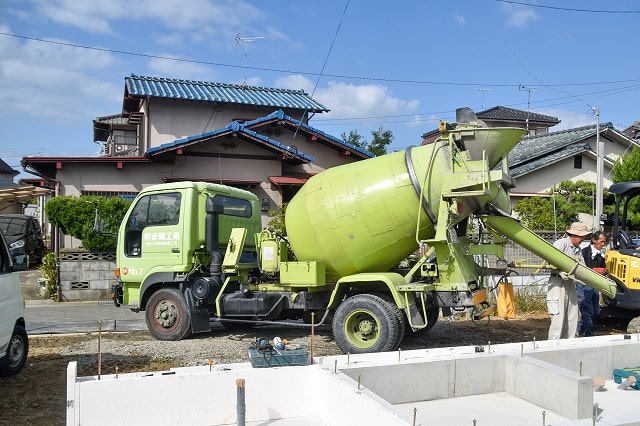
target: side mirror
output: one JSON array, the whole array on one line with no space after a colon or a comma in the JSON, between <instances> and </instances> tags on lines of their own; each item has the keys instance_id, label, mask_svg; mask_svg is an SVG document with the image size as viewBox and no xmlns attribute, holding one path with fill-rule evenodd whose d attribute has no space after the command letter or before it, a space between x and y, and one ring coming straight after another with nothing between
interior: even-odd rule
<instances>
[{"instance_id":1,"label":"side mirror","mask_svg":"<svg viewBox=\"0 0 640 426\"><path fill-rule=\"evenodd\" d=\"M13 270L18 271L26 270L28 268L29 264L29 258L27 254L17 254L13 256Z\"/></svg>"}]
</instances>

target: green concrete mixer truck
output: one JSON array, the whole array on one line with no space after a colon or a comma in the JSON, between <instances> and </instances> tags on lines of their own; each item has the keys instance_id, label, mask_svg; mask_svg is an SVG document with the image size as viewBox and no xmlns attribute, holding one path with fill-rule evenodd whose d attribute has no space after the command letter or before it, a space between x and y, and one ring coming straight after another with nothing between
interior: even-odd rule
<instances>
[{"instance_id":1,"label":"green concrete mixer truck","mask_svg":"<svg viewBox=\"0 0 640 426\"><path fill-rule=\"evenodd\" d=\"M286 236L261 228L259 199L249 191L197 181L155 185L144 189L134 200L119 228L116 275L119 281L113 290L115 304L144 312L149 331L160 340L180 340L194 333L211 331L211 322L218 321L227 327L269 322L300 325L330 325L337 344L346 354L386 351L398 348L405 334L428 330L435 324L441 309L471 310L477 319L491 314L495 308L488 303L487 277L506 276L509 270L504 259L504 243L510 238L553 265L613 297L616 284L561 253L509 216L510 202L507 189L513 186L505 158L527 131L519 128L487 128L470 109L459 109L456 123L440 123L440 137L433 143L325 170L309 179L287 205L285 217Z\"/></svg>"}]
</instances>

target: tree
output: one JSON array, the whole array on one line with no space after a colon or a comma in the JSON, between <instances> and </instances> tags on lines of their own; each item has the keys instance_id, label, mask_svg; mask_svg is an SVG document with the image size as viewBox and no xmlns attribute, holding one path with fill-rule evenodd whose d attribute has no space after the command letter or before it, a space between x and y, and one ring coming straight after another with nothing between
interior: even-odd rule
<instances>
[{"instance_id":1,"label":"tree","mask_svg":"<svg viewBox=\"0 0 640 426\"><path fill-rule=\"evenodd\" d=\"M634 146L631 152L619 158L615 163L613 169L613 182L621 182L636 181L640 180L640 149Z\"/></svg>"},{"instance_id":2,"label":"tree","mask_svg":"<svg viewBox=\"0 0 640 426\"><path fill-rule=\"evenodd\" d=\"M372 136L372 141L367 143L366 139L355 130L351 130L349 134L343 133L340 135L345 142L368 151L376 156L380 156L386 154L386 147L391 144L394 138L393 133L389 130L384 130L381 125L377 130L371 132Z\"/></svg>"},{"instance_id":3,"label":"tree","mask_svg":"<svg viewBox=\"0 0 640 426\"><path fill-rule=\"evenodd\" d=\"M555 192L548 197L529 197L519 201L514 206L514 210L518 215L525 226L535 230L564 230L573 222L577 220L579 213L593 214L594 202L593 196L595 192L594 184L582 180L574 182L565 180L555 187ZM555 202L555 216L554 213L554 200Z\"/></svg>"},{"instance_id":4,"label":"tree","mask_svg":"<svg viewBox=\"0 0 640 426\"><path fill-rule=\"evenodd\" d=\"M45 210L49 222L58 227L63 234L69 235L81 240L83 247L89 250L116 250L116 235L119 225L122 220L131 201L127 201L117 197L83 196L79 197L69 196L60 196L53 198L46 203ZM104 232L98 232L94 230L94 221L99 211Z\"/></svg>"},{"instance_id":5,"label":"tree","mask_svg":"<svg viewBox=\"0 0 640 426\"><path fill-rule=\"evenodd\" d=\"M631 152L619 158L615 163L613 169L613 181L616 183L621 182L640 181L640 149L634 146ZM637 197L630 202L627 214L627 218L633 229L637 229L640 228L640 197ZM613 208L610 209L613 213Z\"/></svg>"},{"instance_id":6,"label":"tree","mask_svg":"<svg viewBox=\"0 0 640 426\"><path fill-rule=\"evenodd\" d=\"M361 148L366 149L367 142L362 135L357 132L357 130L351 130L348 135L344 131L341 135L342 139L347 143L355 146Z\"/></svg>"},{"instance_id":7,"label":"tree","mask_svg":"<svg viewBox=\"0 0 640 426\"><path fill-rule=\"evenodd\" d=\"M376 131L371 131L373 139L368 146L368 150L378 156L386 154L386 147L392 143L394 137L392 132L389 130L384 130L381 125Z\"/></svg>"}]
</instances>

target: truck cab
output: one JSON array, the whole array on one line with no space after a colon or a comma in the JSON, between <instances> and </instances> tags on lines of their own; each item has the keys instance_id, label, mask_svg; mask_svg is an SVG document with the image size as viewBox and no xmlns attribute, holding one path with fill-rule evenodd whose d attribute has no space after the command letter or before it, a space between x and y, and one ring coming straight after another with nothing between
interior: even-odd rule
<instances>
[{"instance_id":1,"label":"truck cab","mask_svg":"<svg viewBox=\"0 0 640 426\"><path fill-rule=\"evenodd\" d=\"M146 312L151 332L158 338L174 339L176 334L187 334L211 329L208 322L214 306L209 297L220 285L220 265L232 228L243 227L253 232L259 232L261 228L260 208L257 197L248 191L216 184L201 182L180 182L150 186L142 191L136 198L126 213L119 230L116 260L119 282L113 290L115 304L127 306L134 310L146 311L152 302L151 312ZM247 251L255 251L255 245L248 245ZM184 315L186 323L178 323Z\"/></svg>"}]
</instances>

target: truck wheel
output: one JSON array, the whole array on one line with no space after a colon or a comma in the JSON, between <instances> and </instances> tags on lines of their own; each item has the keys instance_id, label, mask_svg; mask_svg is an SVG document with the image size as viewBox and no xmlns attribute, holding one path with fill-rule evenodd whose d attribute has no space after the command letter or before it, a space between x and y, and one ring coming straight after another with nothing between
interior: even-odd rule
<instances>
[{"instance_id":1,"label":"truck wheel","mask_svg":"<svg viewBox=\"0 0 640 426\"><path fill-rule=\"evenodd\" d=\"M346 353L366 353L391 351L397 340L399 327L398 320L395 314L384 300L377 296L369 294L360 294L348 298L339 305L334 316L332 327L334 337L339 347Z\"/></svg>"},{"instance_id":2,"label":"truck wheel","mask_svg":"<svg viewBox=\"0 0 640 426\"><path fill-rule=\"evenodd\" d=\"M627 333L632 334L640 333L640 316L632 319L629 323L627 327Z\"/></svg>"},{"instance_id":3,"label":"truck wheel","mask_svg":"<svg viewBox=\"0 0 640 426\"><path fill-rule=\"evenodd\" d=\"M152 294L146 306L145 317L148 328L152 335L159 340L175 341L184 339L191 334L191 318L182 294L176 289L170 288L162 288Z\"/></svg>"},{"instance_id":4,"label":"truck wheel","mask_svg":"<svg viewBox=\"0 0 640 426\"><path fill-rule=\"evenodd\" d=\"M400 345L405 336L407 325L407 320L403 312L398 308L393 299L390 295L379 293L374 294L381 298L387 304L389 309L394 313L398 320L397 327L397 340L394 344L391 350L396 350Z\"/></svg>"},{"instance_id":5,"label":"truck wheel","mask_svg":"<svg viewBox=\"0 0 640 426\"><path fill-rule=\"evenodd\" d=\"M7 377L12 376L20 372L25 364L27 359L29 343L27 334L24 328L17 324L14 328L7 350L7 354L0 364L0 377Z\"/></svg>"}]
</instances>

